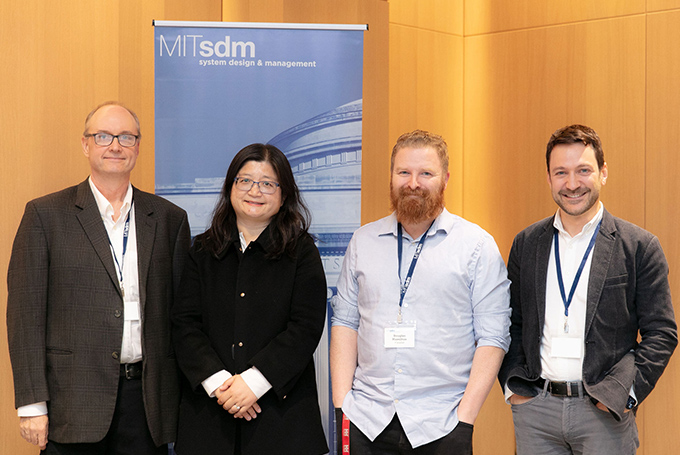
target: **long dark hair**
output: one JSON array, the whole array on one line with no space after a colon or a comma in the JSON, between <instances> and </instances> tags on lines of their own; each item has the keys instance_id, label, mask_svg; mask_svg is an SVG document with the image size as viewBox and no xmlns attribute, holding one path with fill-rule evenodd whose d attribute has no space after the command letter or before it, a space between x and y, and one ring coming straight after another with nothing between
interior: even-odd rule
<instances>
[{"instance_id":1,"label":"long dark hair","mask_svg":"<svg viewBox=\"0 0 680 455\"><path fill-rule=\"evenodd\" d=\"M215 208L211 224L207 231L199 236L202 247L218 258L234 240L234 226L236 226L236 214L231 204L230 197L235 178L243 166L249 161L266 162L270 164L276 173L282 194L282 206L272 219L269 227L271 231L274 245L270 253L270 257L278 257L285 253L293 257L297 241L300 236L307 233L310 223L310 213L302 200L289 163L284 154L277 148L269 144L256 143L247 146L240 150L233 159L228 169L219 200Z\"/></svg>"}]
</instances>

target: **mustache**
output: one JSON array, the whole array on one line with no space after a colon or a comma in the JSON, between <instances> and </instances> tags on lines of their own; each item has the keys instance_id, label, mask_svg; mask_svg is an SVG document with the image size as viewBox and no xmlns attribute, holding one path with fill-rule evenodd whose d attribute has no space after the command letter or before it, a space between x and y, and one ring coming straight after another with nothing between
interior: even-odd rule
<instances>
[{"instance_id":1,"label":"mustache","mask_svg":"<svg viewBox=\"0 0 680 455\"><path fill-rule=\"evenodd\" d=\"M423 188L420 188L412 189L408 187L403 187L399 189L399 196L401 197L412 196L419 196L423 197L429 195L430 191L427 190Z\"/></svg>"}]
</instances>

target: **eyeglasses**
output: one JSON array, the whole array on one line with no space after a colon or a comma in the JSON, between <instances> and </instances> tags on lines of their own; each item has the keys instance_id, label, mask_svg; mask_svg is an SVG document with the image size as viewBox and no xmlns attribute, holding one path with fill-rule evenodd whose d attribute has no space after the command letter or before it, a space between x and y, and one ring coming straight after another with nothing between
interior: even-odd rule
<instances>
[{"instance_id":1,"label":"eyeglasses","mask_svg":"<svg viewBox=\"0 0 680 455\"><path fill-rule=\"evenodd\" d=\"M127 134L114 135L107 133L95 133L93 134L85 134L84 137L93 137L96 145L101 146L107 146L111 145L114 139L117 138L120 145L124 147L130 147L134 146L137 142L139 135Z\"/></svg>"},{"instance_id":2,"label":"eyeglasses","mask_svg":"<svg viewBox=\"0 0 680 455\"><path fill-rule=\"evenodd\" d=\"M270 181L255 181L248 178L237 177L233 179L236 188L241 191L250 191L254 184L257 184L259 189L261 193L266 194L271 194L275 193L280 184L276 182Z\"/></svg>"}]
</instances>

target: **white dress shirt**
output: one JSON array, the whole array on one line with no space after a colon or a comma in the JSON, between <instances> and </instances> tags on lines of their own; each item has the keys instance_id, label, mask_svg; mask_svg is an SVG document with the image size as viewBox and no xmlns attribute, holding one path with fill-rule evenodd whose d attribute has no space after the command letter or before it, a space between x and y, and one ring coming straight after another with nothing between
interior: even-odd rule
<instances>
[{"instance_id":1,"label":"white dress shirt","mask_svg":"<svg viewBox=\"0 0 680 455\"><path fill-rule=\"evenodd\" d=\"M584 338L587 301L587 292L594 248L590 251L570 304L567 317L565 317L565 308L558 282L555 256L554 239L551 247L547 273L546 290L545 322L541 342L542 377L554 381L577 381L582 379L582 367L585 350ZM560 261L565 295L569 295L575 276L594 233L603 216L603 206L601 202L599 210L577 235L571 237L563 227L559 209L555 216L553 225L558 232ZM579 354L570 353L567 357L557 352L560 339L579 340ZM569 325L565 334L565 323Z\"/></svg>"},{"instance_id":2,"label":"white dress shirt","mask_svg":"<svg viewBox=\"0 0 680 455\"><path fill-rule=\"evenodd\" d=\"M91 181L88 179L111 243L111 250L117 277L120 281L120 267L123 267L121 288L123 292L124 312L124 324L120 363L134 363L142 360L141 313L139 293L138 265L135 216L134 211L130 211L133 203L133 192L131 184L128 184L128 189L119 216L114 223L113 218L114 211L112 206ZM130 214L128 240L125 255L123 255L123 231L128 214Z\"/></svg>"}]
</instances>

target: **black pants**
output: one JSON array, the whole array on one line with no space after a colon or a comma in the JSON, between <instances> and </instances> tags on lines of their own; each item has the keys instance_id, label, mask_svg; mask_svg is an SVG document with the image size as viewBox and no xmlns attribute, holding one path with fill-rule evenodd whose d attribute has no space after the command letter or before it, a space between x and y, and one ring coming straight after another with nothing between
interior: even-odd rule
<instances>
[{"instance_id":1,"label":"black pants","mask_svg":"<svg viewBox=\"0 0 680 455\"><path fill-rule=\"evenodd\" d=\"M49 455L168 455L168 449L167 445L156 447L151 437L146 420L143 399L141 379L126 379L122 376L119 381L117 400L112 422L108 432L102 441L94 443L83 443L67 444L57 443L49 440L45 450L40 454Z\"/></svg>"},{"instance_id":2,"label":"black pants","mask_svg":"<svg viewBox=\"0 0 680 455\"><path fill-rule=\"evenodd\" d=\"M409 442L396 414L394 418L382 432L372 441L350 422L349 438L351 455L403 455L407 454L420 455L472 455L472 443L473 425L461 422L446 436L414 449ZM338 431L339 445L341 445L341 432Z\"/></svg>"}]
</instances>

